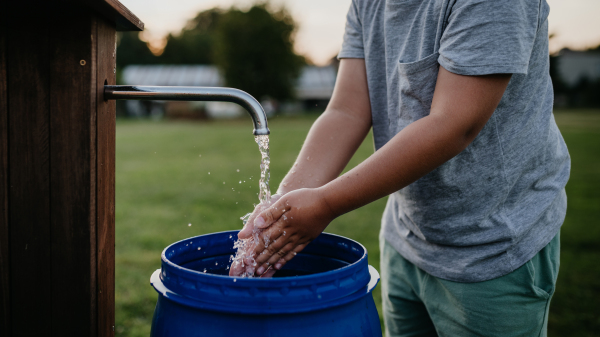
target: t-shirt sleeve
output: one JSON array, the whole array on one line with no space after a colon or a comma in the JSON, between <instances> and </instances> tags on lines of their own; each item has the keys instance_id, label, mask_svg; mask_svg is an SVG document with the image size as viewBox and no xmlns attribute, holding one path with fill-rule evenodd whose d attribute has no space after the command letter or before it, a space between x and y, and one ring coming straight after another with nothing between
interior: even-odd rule
<instances>
[{"instance_id":1,"label":"t-shirt sleeve","mask_svg":"<svg viewBox=\"0 0 600 337\"><path fill-rule=\"evenodd\" d=\"M365 58L364 52L363 35L362 25L357 5L354 0L351 3L347 16L344 36L341 50L338 55L338 59L345 58Z\"/></svg>"},{"instance_id":2,"label":"t-shirt sleeve","mask_svg":"<svg viewBox=\"0 0 600 337\"><path fill-rule=\"evenodd\" d=\"M439 64L449 71L460 75L480 75L500 73L510 73L527 74L528 66L538 28L540 1L522 0L456 0L450 11L440 42L440 55L438 59Z\"/></svg>"}]
</instances>

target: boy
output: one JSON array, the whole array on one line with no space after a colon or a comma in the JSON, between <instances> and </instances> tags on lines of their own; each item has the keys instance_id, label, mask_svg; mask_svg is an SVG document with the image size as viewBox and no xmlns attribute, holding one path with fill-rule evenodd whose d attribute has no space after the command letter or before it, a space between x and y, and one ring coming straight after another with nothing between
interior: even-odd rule
<instances>
[{"instance_id":1,"label":"boy","mask_svg":"<svg viewBox=\"0 0 600 337\"><path fill-rule=\"evenodd\" d=\"M280 198L267 208L258 210L253 224L275 239L265 251L261 242L256 249L259 276L273 266L277 270L319 235L335 217L389 194L381 229L381 265L383 306L387 336L537 336L546 334L547 314L559 267L559 230L566 212L565 185L569 177L570 157L552 115L553 92L549 75L547 4L545 0L354 0L349 10L337 83L329 106L312 127L297 160L279 188ZM338 177L372 126L376 152L357 167ZM251 224L239 233L241 238L250 237Z\"/></svg>"}]
</instances>

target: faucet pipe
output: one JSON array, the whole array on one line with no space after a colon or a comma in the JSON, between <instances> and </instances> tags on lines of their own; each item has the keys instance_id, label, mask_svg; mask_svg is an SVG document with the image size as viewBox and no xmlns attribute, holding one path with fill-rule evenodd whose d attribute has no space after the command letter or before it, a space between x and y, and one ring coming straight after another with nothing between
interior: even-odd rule
<instances>
[{"instance_id":1,"label":"faucet pipe","mask_svg":"<svg viewBox=\"0 0 600 337\"><path fill-rule=\"evenodd\" d=\"M113 99L144 100L185 101L218 101L235 103L246 109L252 118L254 126L253 135L268 135L270 132L268 128L266 114L264 110L257 100L249 94L239 89L218 87L194 87L172 86L104 85L104 99L109 100Z\"/></svg>"}]
</instances>

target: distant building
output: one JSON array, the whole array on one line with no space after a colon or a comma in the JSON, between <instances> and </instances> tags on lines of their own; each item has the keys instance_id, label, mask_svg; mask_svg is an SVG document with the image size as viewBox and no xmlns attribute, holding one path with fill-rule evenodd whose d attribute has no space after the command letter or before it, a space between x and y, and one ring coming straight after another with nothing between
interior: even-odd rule
<instances>
[{"instance_id":1,"label":"distant building","mask_svg":"<svg viewBox=\"0 0 600 337\"><path fill-rule=\"evenodd\" d=\"M572 87L578 84L582 80L586 78L590 81L594 81L600 79L600 52L588 51L575 51L568 49L564 49L559 52L558 73L562 80L567 86Z\"/></svg>"},{"instance_id":2,"label":"distant building","mask_svg":"<svg viewBox=\"0 0 600 337\"><path fill-rule=\"evenodd\" d=\"M217 68L209 65L132 65L124 68L122 78L122 84L129 85L184 86L204 86L219 87L224 85L224 81ZM153 102L128 100L126 104L128 114L135 116L157 116L164 114L171 118L219 118L236 117L243 114L242 108L232 103L212 102ZM315 66L305 66L302 71L295 86L297 102L282 104L281 109L286 110L324 109L331 97L336 79L336 69L332 66L319 67ZM274 114L274 102L266 101L261 102L267 114Z\"/></svg>"}]
</instances>

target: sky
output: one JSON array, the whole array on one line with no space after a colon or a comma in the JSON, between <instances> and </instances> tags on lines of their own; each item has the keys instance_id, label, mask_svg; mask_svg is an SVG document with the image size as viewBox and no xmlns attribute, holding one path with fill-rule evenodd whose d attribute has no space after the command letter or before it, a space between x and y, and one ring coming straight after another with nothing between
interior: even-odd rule
<instances>
[{"instance_id":1,"label":"sky","mask_svg":"<svg viewBox=\"0 0 600 337\"><path fill-rule=\"evenodd\" d=\"M299 25L295 43L295 52L309 57L315 63L321 65L327 64L330 59L337 54L341 46L345 23L345 17L351 0L271 0L270 2L274 7L285 6ZM119 0L145 23L145 30L141 36L159 50L164 44L164 38L168 33L178 33L188 20L194 17L200 11L215 7L228 8L233 5L243 9L249 7L256 0ZM600 42L600 0L547 0L551 8L549 19L549 31L555 35L551 42L551 52L555 52L565 47L580 49L597 46Z\"/></svg>"}]
</instances>

